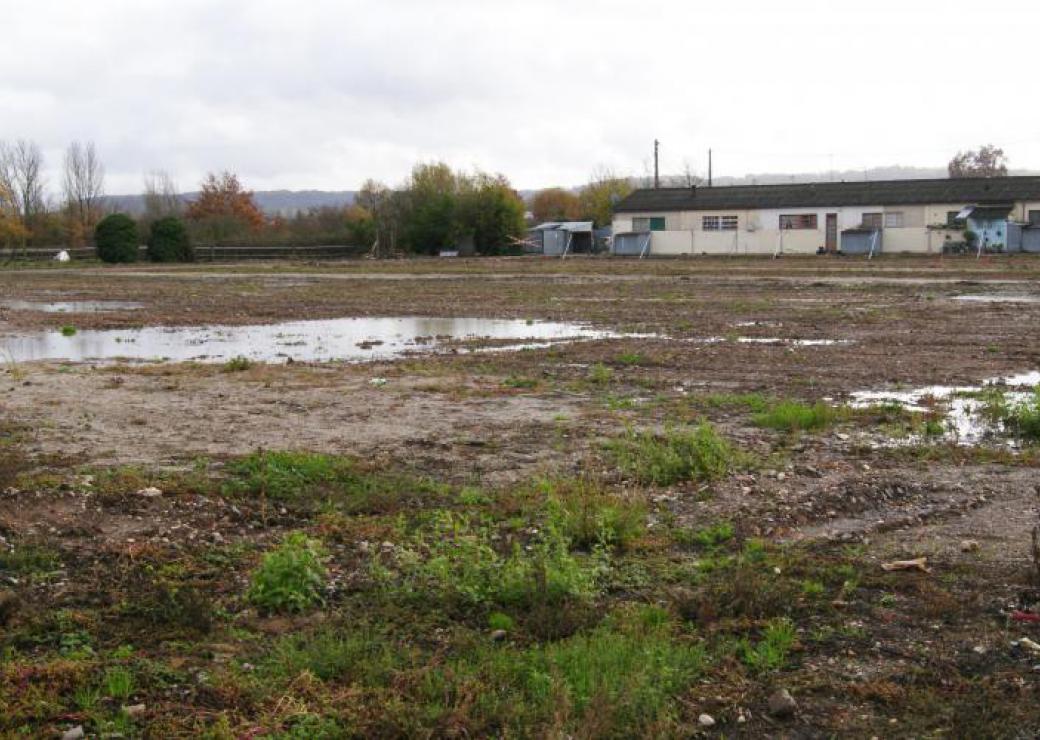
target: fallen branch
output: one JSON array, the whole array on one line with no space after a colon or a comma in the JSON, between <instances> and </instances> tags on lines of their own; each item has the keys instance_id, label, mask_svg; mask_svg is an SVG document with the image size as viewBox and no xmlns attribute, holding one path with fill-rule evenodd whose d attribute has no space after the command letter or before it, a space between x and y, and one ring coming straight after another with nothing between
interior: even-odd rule
<instances>
[{"instance_id":1,"label":"fallen branch","mask_svg":"<svg viewBox=\"0 0 1040 740\"><path fill-rule=\"evenodd\" d=\"M930 574L933 570L927 566L927 557L922 557L917 559L902 561L896 561L882 564L882 569L887 572L915 570Z\"/></svg>"}]
</instances>

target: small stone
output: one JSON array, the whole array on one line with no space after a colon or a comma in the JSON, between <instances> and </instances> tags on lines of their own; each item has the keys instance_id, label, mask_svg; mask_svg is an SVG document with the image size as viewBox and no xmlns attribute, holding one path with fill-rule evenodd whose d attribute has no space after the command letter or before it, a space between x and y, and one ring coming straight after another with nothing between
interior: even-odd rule
<instances>
[{"instance_id":1,"label":"small stone","mask_svg":"<svg viewBox=\"0 0 1040 740\"><path fill-rule=\"evenodd\" d=\"M62 735L62 740L82 740L85 736L85 734L82 725L78 725L68 730Z\"/></svg>"},{"instance_id":2,"label":"small stone","mask_svg":"<svg viewBox=\"0 0 1040 740\"><path fill-rule=\"evenodd\" d=\"M499 642L504 641L508 635L507 631L503 629L497 629L491 632L490 637L492 641Z\"/></svg>"},{"instance_id":3,"label":"small stone","mask_svg":"<svg viewBox=\"0 0 1040 740\"><path fill-rule=\"evenodd\" d=\"M747 722L747 720L746 716L742 713L738 715L737 720L736 720L738 724L743 724Z\"/></svg>"},{"instance_id":4,"label":"small stone","mask_svg":"<svg viewBox=\"0 0 1040 740\"><path fill-rule=\"evenodd\" d=\"M716 724L715 719L710 715L705 713L701 713L698 719L698 723L703 727L711 727Z\"/></svg>"},{"instance_id":5,"label":"small stone","mask_svg":"<svg viewBox=\"0 0 1040 740\"><path fill-rule=\"evenodd\" d=\"M144 703L126 706L122 707L124 713L129 717L133 718L138 717L144 714L146 710L146 706Z\"/></svg>"},{"instance_id":6,"label":"small stone","mask_svg":"<svg viewBox=\"0 0 1040 740\"><path fill-rule=\"evenodd\" d=\"M979 551L980 547L980 543L976 540L965 540L960 543L961 552L968 553L975 552Z\"/></svg>"},{"instance_id":7,"label":"small stone","mask_svg":"<svg viewBox=\"0 0 1040 740\"><path fill-rule=\"evenodd\" d=\"M164 494L159 488L152 486L137 490L137 495L146 498L153 498L160 497Z\"/></svg>"},{"instance_id":8,"label":"small stone","mask_svg":"<svg viewBox=\"0 0 1040 740\"><path fill-rule=\"evenodd\" d=\"M979 645L973 647L973 652L979 655L984 655L987 651L986 647Z\"/></svg>"},{"instance_id":9,"label":"small stone","mask_svg":"<svg viewBox=\"0 0 1040 740\"><path fill-rule=\"evenodd\" d=\"M780 689L772 694L769 699L768 704L770 714L778 718L789 717L794 714L797 708L797 703L787 689Z\"/></svg>"}]
</instances>

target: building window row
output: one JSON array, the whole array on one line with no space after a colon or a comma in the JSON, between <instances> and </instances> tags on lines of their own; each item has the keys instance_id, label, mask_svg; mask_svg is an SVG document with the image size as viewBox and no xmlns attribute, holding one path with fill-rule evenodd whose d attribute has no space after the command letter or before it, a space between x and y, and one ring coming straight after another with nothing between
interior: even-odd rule
<instances>
[{"instance_id":1,"label":"building window row","mask_svg":"<svg viewBox=\"0 0 1040 740\"><path fill-rule=\"evenodd\" d=\"M781 214L779 218L780 229L785 230L814 230L818 228L818 223L817 214L793 214L785 215Z\"/></svg>"},{"instance_id":2,"label":"building window row","mask_svg":"<svg viewBox=\"0 0 1040 740\"><path fill-rule=\"evenodd\" d=\"M633 219L633 231L637 232L658 231L666 231L666 217L637 217Z\"/></svg>"},{"instance_id":3,"label":"building window row","mask_svg":"<svg viewBox=\"0 0 1040 740\"><path fill-rule=\"evenodd\" d=\"M724 216L702 216L702 229L705 231L734 231L738 229L738 217L735 215L728 215Z\"/></svg>"}]
</instances>

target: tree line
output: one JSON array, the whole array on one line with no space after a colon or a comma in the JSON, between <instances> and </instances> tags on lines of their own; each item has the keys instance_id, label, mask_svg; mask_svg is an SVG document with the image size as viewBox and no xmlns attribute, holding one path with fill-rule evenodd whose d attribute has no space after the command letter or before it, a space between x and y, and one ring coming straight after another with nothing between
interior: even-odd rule
<instances>
[{"instance_id":1,"label":"tree line","mask_svg":"<svg viewBox=\"0 0 1040 740\"><path fill-rule=\"evenodd\" d=\"M118 228L102 230L144 243L150 240L153 225L163 221L160 231L169 231L174 220L189 242L208 244L282 244L286 245L345 244L370 247L377 256L398 253L429 254L462 246L480 254L498 254L519 250L530 216L536 221L589 220L603 227L611 222L613 205L632 190L631 180L603 170L595 173L588 184L575 191L552 187L538 192L526 203L505 175L454 170L443 162L416 164L406 179L395 187L373 180L366 181L351 205L312 207L289 215L266 215L257 205L253 192L245 188L233 172L209 173L192 198L184 197L166 171L148 172L143 183L143 213L121 215ZM97 246L98 225L115 214L117 200L105 196L105 168L93 142L72 142L64 154L59 198L48 197L42 149L33 141L0 142L0 244L12 250L33 246ZM129 232L126 223L133 222L135 231ZM186 255L191 251L178 249L174 253Z\"/></svg>"}]
</instances>

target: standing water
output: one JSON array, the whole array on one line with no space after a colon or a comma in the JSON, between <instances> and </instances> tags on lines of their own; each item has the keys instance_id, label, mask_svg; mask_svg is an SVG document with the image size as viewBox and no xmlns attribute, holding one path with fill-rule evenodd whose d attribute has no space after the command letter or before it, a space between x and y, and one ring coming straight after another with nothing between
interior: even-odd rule
<instances>
[{"instance_id":1,"label":"standing water","mask_svg":"<svg viewBox=\"0 0 1040 740\"><path fill-rule=\"evenodd\" d=\"M360 361L393 359L412 352L435 352L449 342L480 340L512 342L497 349L521 349L532 344L616 337L615 332L593 329L582 324L499 319L402 317L398 318L354 318L287 322L268 325L191 327L151 327L129 330L82 330L70 336L54 331L0 337L0 356L17 362L41 360L89 361L93 360L180 361L223 362L235 357L245 357L260 363L288 357L302 361Z\"/></svg>"}]
</instances>

